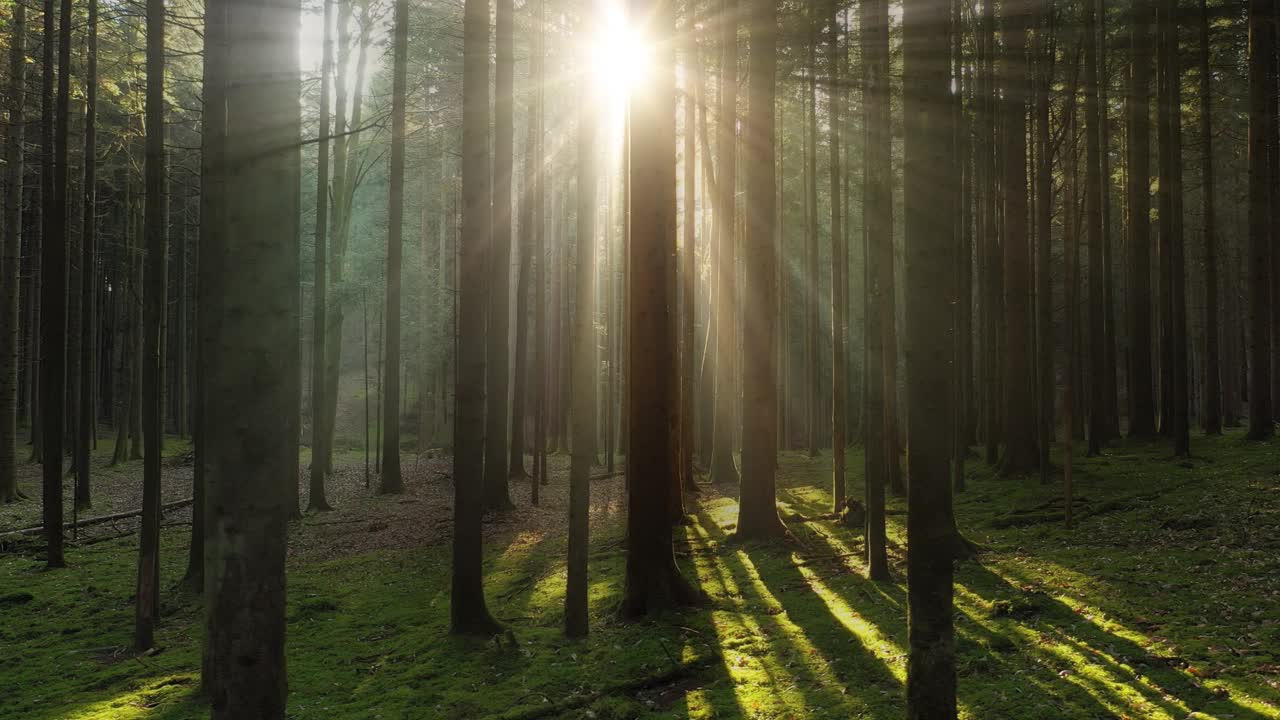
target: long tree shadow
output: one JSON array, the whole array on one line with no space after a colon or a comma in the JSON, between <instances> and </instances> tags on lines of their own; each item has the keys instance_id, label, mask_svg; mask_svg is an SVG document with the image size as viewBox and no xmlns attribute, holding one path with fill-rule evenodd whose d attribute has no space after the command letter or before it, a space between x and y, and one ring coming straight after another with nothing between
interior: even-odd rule
<instances>
[{"instance_id":1,"label":"long tree shadow","mask_svg":"<svg viewBox=\"0 0 1280 720\"><path fill-rule=\"evenodd\" d=\"M1155 655L1128 638L1100 627L1096 621L1077 612L1058 599L1031 586L1019 587L987 567L973 565L958 581L964 591L971 592L986 603L999 618L998 624L1010 629L1025 640L1023 647L1050 668L1056 668L1064 681L1082 687L1097 696L1108 696L1114 705L1123 708L1138 704L1162 711L1172 717L1185 717L1191 712L1226 715L1249 720L1263 720L1270 717L1233 701L1224 694L1205 687L1200 680L1185 669L1185 662L1180 658Z\"/></svg>"}]
</instances>

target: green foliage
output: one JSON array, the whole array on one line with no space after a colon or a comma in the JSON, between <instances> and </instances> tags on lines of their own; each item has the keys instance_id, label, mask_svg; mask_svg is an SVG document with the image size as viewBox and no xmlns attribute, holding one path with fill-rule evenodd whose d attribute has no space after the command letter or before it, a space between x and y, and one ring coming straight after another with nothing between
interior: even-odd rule
<instances>
[{"instance_id":1,"label":"green foliage","mask_svg":"<svg viewBox=\"0 0 1280 720\"><path fill-rule=\"evenodd\" d=\"M797 541L785 546L731 544L737 505L729 498L707 499L678 534L677 559L696 574L709 599L703 608L652 622L624 625L613 618L622 579L621 515L613 510L595 531L591 564L592 635L580 642L562 637L565 538L535 530L510 530L489 548L486 587L491 606L516 637L479 641L447 636L449 547L442 545L291 564L289 586L290 718L744 718L901 717L906 639L902 504L891 498L889 538L894 583L876 584L863 579L858 535L827 518L829 461L788 454L783 457L779 499ZM970 490L956 499L959 527L987 551L957 568L955 628L962 718L1280 718L1280 625L1273 610L1280 593L1280 497L1274 481L1280 445L1244 446L1232 438L1196 438L1197 456L1188 464L1172 459L1164 445L1122 446L1076 465L1077 526L1069 531L1057 520L995 529L992 522L1020 511L1050 512L1060 493L1057 484L999 479L972 462ZM0 603L0 689L7 714L22 718L184 720L202 715L197 697L200 625L197 600L167 593L159 653L145 658L128 654L135 542L127 539L71 550L69 570L45 573L31 557L0 556L0 597L31 600ZM166 579L176 581L185 557L185 532L173 529L164 535ZM861 496L860 481L851 477L851 496ZM860 453L853 451L849 467L861 468Z\"/></svg>"}]
</instances>

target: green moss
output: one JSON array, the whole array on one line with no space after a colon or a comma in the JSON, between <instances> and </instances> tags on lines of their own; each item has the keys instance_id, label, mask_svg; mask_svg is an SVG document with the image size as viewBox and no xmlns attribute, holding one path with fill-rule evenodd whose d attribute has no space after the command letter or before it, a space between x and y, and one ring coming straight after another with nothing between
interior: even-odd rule
<instances>
[{"instance_id":1,"label":"green moss","mask_svg":"<svg viewBox=\"0 0 1280 720\"><path fill-rule=\"evenodd\" d=\"M789 545L728 544L737 504L725 498L702 502L692 523L678 530L677 557L708 593L707 606L652 622L624 624L616 620L624 559L619 517L595 532L591 568L592 634L580 642L562 637L565 538L522 534L488 548L486 589L492 611L515 632L516 644L448 636L448 545L379 552L289 567L290 718L595 718L898 718L903 713L906 645L903 514L890 515L891 583L868 583L862 573L860 535L820 517L830 511L830 459L785 454L778 493L796 541ZM988 550L980 561L958 564L956 580L957 668L963 717L977 719L1206 718L1280 718L1280 631L1275 609L1280 592L1279 444L1244 445L1232 437L1195 439L1196 458L1186 468L1161 445L1123 444L1076 465L1076 528L1052 521L996 528L996 518L1063 510L1057 481L998 479L977 461L970 464L970 489L955 500L960 528ZM0 555L0 690L6 717L67 720L102 719L188 720L204 713L197 694L201 621L197 599L168 592L158 654L139 658L129 652L136 542L123 539L70 550L68 570L49 572L28 556ZM165 531L163 577L175 584L185 561L185 531ZM860 452L848 457L850 496L860 497ZM890 512L903 511L901 499L889 498Z\"/></svg>"}]
</instances>

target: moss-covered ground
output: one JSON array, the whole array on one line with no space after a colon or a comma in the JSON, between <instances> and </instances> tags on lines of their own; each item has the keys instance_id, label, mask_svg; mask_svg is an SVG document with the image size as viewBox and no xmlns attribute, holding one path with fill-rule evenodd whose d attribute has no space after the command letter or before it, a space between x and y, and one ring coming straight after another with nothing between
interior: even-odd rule
<instances>
[{"instance_id":1,"label":"moss-covered ground","mask_svg":"<svg viewBox=\"0 0 1280 720\"><path fill-rule=\"evenodd\" d=\"M560 633L565 539L559 527L513 523L486 550L489 606L513 631L515 639L469 640L448 636L448 543L320 558L294 557L289 570L289 717L334 719L501 718L898 718L903 713L906 641L903 503L891 498L890 536L895 581L875 584L864 579L859 535L822 516L829 511L829 452L820 457L782 456L779 496L795 542L769 546L732 543L737 503L712 491L690 506L690 523L677 531L677 557L707 593L705 607L631 625L615 619L624 558L618 509L603 508L597 516L591 559L592 635L585 641L568 641ZM977 719L1112 718L1280 718L1280 444L1247 445L1237 436L1195 439L1192 461L1174 461L1164 445L1120 445L1076 465L1076 524L1063 527L1058 481L995 479L979 460L969 462L969 487L955 502L960 530L986 549L978 560L958 563L956 581L957 660L962 717ZM66 570L46 571L29 552L0 554L0 717L36 720L172 720L203 717L198 691L201 614L198 600L176 589L166 592L159 653L139 657L129 651L136 541L123 538L70 549ZM185 565L186 530L166 529L164 577L176 580ZM851 451L850 493L861 494L861 455ZM292 532L309 533L306 520Z\"/></svg>"}]
</instances>

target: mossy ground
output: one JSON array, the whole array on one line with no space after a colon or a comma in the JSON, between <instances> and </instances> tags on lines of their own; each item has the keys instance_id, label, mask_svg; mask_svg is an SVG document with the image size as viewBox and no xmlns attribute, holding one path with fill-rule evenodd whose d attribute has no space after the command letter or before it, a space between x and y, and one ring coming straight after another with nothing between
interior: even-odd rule
<instances>
[{"instance_id":1,"label":"mossy ground","mask_svg":"<svg viewBox=\"0 0 1280 720\"><path fill-rule=\"evenodd\" d=\"M487 550L487 593L492 611L514 631L516 644L448 636L448 544L371 552L320 561L295 559L289 568L289 715L295 718L517 718L539 712L558 718L899 718L903 714L906 636L902 501L889 502L893 583L872 583L863 578L859 535L819 516L829 511L829 452L819 458L783 455L779 495L796 542L780 546L732 544L736 503L713 494L693 505L690 524L678 530L677 557L707 592L706 606L648 622L624 624L614 618L622 576L621 516L614 509L597 519L591 562L592 633L586 641L568 641L560 633L566 539L558 532L513 527ZM1077 523L1069 530L1056 518L1059 483L993 478L981 462L971 461L969 489L956 498L958 525L967 536L987 548L980 559L956 566L957 659L962 717L977 719L1108 718L1280 718L1280 444L1249 445L1230 437L1194 440L1191 462L1174 461L1164 445L1121 445L1076 465ZM134 541L127 538L71 549L67 570L48 572L30 556L0 555L0 716L5 718L177 720L204 716L197 692L201 627L199 601L176 590L166 593L159 654L140 657L129 652L135 567ZM185 564L186 531L166 529L164 578L177 579ZM850 455L850 494L860 497L861 455Z\"/></svg>"}]
</instances>

